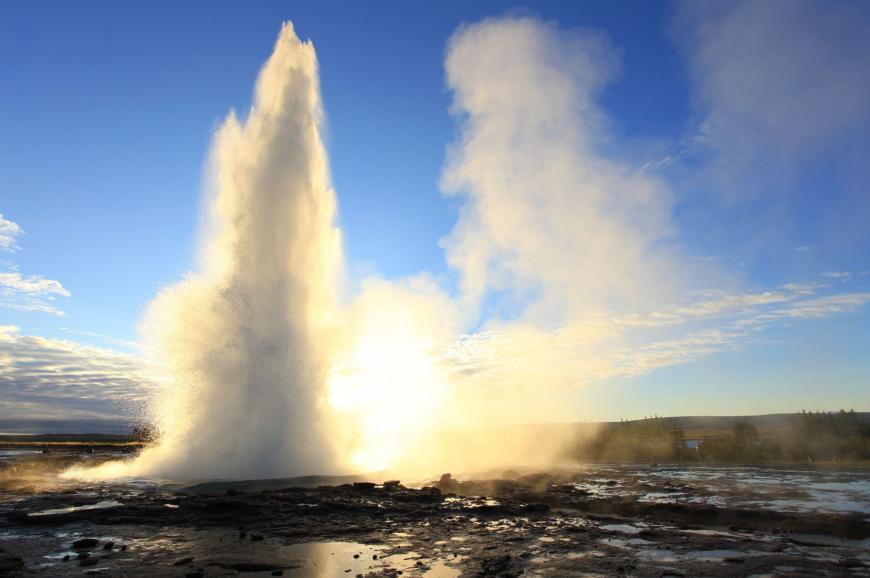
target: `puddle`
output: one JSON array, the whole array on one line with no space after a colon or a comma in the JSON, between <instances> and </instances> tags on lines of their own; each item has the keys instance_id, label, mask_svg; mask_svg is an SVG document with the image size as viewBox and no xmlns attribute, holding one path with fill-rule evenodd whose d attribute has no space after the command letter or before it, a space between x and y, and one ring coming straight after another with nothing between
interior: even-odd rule
<instances>
[{"instance_id":1,"label":"puddle","mask_svg":"<svg viewBox=\"0 0 870 578\"><path fill-rule=\"evenodd\" d=\"M608 524L600 526L601 528L608 531L624 533L625 534L637 534L644 530L643 529L632 525L626 524Z\"/></svg>"},{"instance_id":2,"label":"puddle","mask_svg":"<svg viewBox=\"0 0 870 578\"><path fill-rule=\"evenodd\" d=\"M429 560L425 559L418 553L412 552L391 555L379 560L380 564L370 566L371 570L391 568L405 574L427 578L457 578L461 573L459 569L451 566L443 560L433 559ZM458 563L464 557L456 557L451 560L450 564ZM324 574L323 578L328 575Z\"/></svg>"},{"instance_id":3,"label":"puddle","mask_svg":"<svg viewBox=\"0 0 870 578\"><path fill-rule=\"evenodd\" d=\"M52 509L36 512L29 513L28 516L41 516L66 514L79 511L102 509L116 507L123 505L121 502L114 500L105 500L93 504L78 506L72 506L61 508Z\"/></svg>"}]
</instances>

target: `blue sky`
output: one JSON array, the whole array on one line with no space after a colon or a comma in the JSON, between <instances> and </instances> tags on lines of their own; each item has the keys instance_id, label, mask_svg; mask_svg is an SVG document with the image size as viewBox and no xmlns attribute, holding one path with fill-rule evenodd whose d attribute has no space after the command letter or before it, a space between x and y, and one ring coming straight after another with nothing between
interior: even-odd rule
<instances>
[{"instance_id":1,"label":"blue sky","mask_svg":"<svg viewBox=\"0 0 870 578\"><path fill-rule=\"evenodd\" d=\"M551 34L580 34L601 39L612 65L595 94L597 156L647 175L666 191L664 229L644 243L668 249L667 262L681 264L677 298L649 306L626 294L617 316L679 308L729 297L783 294L777 301L748 300L692 317L691 331L626 336L622 347L636 352L666 342L681 353L628 371L610 371L559 393L569 410L557 419L611 419L652 414L750 413L848 407L870 411L870 307L869 173L867 167L870 83L870 10L860 2L691 4L608 2L518 4L497 2L259 2L252 6L216 2L90 3L9 2L0 9L0 213L22 230L0 224L1 272L5 273L0 325L17 327L6 335L0 415L63 415L67 406L106 415L104 397L126 398L136 379L111 352L127 353L143 309L159 289L191 268L198 224L204 166L213 132L231 108L247 111L256 74L269 54L282 21L292 20L300 37L312 39L317 50L327 125L326 138L351 281L375 274L391 280L427 271L447 294L458 295L469 270L449 265L442 240L450 237L467 197L443 194L447 145L457 142L459 121L450 111L458 86L444 80L448 42L459 27L490 17L535 19ZM100 358L105 353L112 361L91 370L96 378L51 390L45 379L21 368L73 366L72 358ZM486 326L492 310L509 319L522 316L514 303L505 313L501 291L487 292L471 331ZM728 333L701 347L688 338L710 330ZM761 327L749 334L733 327L749 320ZM769 307L794 307L771 316ZM809 312L813 299L828 299Z\"/></svg>"}]
</instances>

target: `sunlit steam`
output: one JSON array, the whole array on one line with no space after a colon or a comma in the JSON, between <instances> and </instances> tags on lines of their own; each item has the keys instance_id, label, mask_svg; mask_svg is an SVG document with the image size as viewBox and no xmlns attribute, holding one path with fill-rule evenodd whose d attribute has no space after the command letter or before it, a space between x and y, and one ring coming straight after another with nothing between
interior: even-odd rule
<instances>
[{"instance_id":1,"label":"sunlit steam","mask_svg":"<svg viewBox=\"0 0 870 578\"><path fill-rule=\"evenodd\" d=\"M114 464L90 475L147 475L176 478L269 477L335 470L337 464L330 440L325 388L330 368L330 346L336 311L335 293L341 261L340 235L334 224L336 204L319 129L322 114L314 47L297 39L291 24L284 24L273 53L259 75L253 104L247 116L240 122L232 112L216 134L212 155L213 189L206 199L208 222L202 234L202 261L198 271L162 291L153 301L143 323L145 340L165 382L151 409L161 442L128 465Z\"/></svg>"},{"instance_id":2,"label":"sunlit steam","mask_svg":"<svg viewBox=\"0 0 870 578\"><path fill-rule=\"evenodd\" d=\"M330 402L349 425L345 433L350 436L347 457L354 468L369 472L398 466L407 452L420 451L424 435L436 426L450 392L450 382L443 366L443 357L455 330L453 305L425 280L417 279L408 284L391 283L381 280L370 280L346 317L348 345L337 359L330 382Z\"/></svg>"}]
</instances>

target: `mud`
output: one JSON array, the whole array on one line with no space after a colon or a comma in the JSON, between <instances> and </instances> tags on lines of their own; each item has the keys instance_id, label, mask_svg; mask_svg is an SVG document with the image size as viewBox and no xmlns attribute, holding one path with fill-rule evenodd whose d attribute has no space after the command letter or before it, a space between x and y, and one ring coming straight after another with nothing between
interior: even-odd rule
<instances>
[{"instance_id":1,"label":"mud","mask_svg":"<svg viewBox=\"0 0 870 578\"><path fill-rule=\"evenodd\" d=\"M54 475L60 467L81 459L96 461L113 456L29 455L2 463L0 474L0 576L278 576L308 577L603 576L870 576L870 501L863 492L870 476L866 471L834 471L710 468L693 471L671 466L578 466L542 472L508 471L459 481L447 475L428 483L383 484L356 478L304 478L250 482L214 482L190 485L138 480L99 485L60 481Z\"/></svg>"}]
</instances>

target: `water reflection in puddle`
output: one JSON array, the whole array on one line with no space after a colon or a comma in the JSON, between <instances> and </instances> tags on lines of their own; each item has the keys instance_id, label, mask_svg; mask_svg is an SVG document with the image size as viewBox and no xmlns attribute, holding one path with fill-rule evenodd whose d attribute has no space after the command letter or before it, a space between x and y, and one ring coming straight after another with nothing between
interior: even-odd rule
<instances>
[{"instance_id":1,"label":"water reflection in puddle","mask_svg":"<svg viewBox=\"0 0 870 578\"><path fill-rule=\"evenodd\" d=\"M121 506L121 502L114 500L105 500L92 504L77 506L72 506L61 508L50 509L42 511L29 513L28 516L42 516L66 514L79 511L110 508Z\"/></svg>"},{"instance_id":2,"label":"water reflection in puddle","mask_svg":"<svg viewBox=\"0 0 870 578\"><path fill-rule=\"evenodd\" d=\"M627 524L607 524L601 526L601 528L608 531L624 533L625 534L637 534L644 530L636 526L631 525Z\"/></svg>"},{"instance_id":3,"label":"water reflection in puddle","mask_svg":"<svg viewBox=\"0 0 870 578\"><path fill-rule=\"evenodd\" d=\"M426 559L416 552L409 552L382 556L385 546L346 542L312 542L282 546L277 553L286 565L282 575L297 578L323 578L347 575L351 576L390 569L400 571L405 575L433 578L453 578L459 576L460 570L450 566L445 560ZM271 571L246 573L246 577L271 576ZM462 558L456 557L449 564L457 564Z\"/></svg>"}]
</instances>

